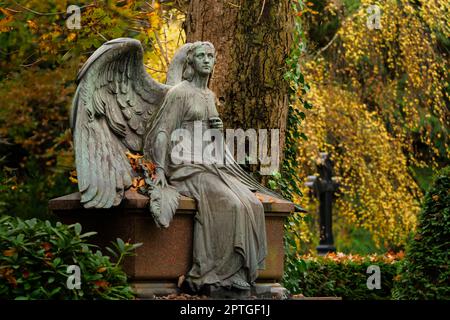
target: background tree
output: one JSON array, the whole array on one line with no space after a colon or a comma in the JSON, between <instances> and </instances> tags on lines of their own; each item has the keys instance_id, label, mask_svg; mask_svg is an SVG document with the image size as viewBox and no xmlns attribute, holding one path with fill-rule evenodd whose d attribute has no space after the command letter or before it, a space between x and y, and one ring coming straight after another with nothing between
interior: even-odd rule
<instances>
[{"instance_id":1,"label":"background tree","mask_svg":"<svg viewBox=\"0 0 450 320\"><path fill-rule=\"evenodd\" d=\"M217 50L217 62L210 86L217 96L218 102L218 109L226 127L247 129L251 128L280 129L280 150L283 150L289 102L289 84L284 78L287 68L286 61L291 50L294 28L293 12L290 0L237 1L213 0L191 0L187 9L185 25L187 42L202 40L212 42Z\"/></svg>"}]
</instances>

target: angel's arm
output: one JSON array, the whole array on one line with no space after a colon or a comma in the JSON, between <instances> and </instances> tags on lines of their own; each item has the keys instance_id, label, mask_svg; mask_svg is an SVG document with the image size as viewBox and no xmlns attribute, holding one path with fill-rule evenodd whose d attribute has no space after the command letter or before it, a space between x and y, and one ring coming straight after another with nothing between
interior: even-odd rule
<instances>
[{"instance_id":1,"label":"angel's arm","mask_svg":"<svg viewBox=\"0 0 450 320\"><path fill-rule=\"evenodd\" d=\"M182 95L178 90L170 90L167 94L163 103L163 104L158 113L147 136L146 143L150 144L144 148L144 154L149 152L151 160L156 164L156 182L157 184L160 180L163 186L166 183L165 174L167 174L168 162L168 154L170 151L171 142L170 137L172 133L178 126L182 119L183 102Z\"/></svg>"}]
</instances>

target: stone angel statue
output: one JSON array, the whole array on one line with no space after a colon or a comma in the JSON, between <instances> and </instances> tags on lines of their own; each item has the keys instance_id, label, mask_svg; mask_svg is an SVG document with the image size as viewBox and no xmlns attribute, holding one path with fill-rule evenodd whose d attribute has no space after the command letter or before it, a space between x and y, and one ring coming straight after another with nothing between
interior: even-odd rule
<instances>
[{"instance_id":1,"label":"stone angel statue","mask_svg":"<svg viewBox=\"0 0 450 320\"><path fill-rule=\"evenodd\" d=\"M124 191L131 186L134 173L126 156L127 151L144 153L144 157L156 165L154 181L156 187L152 190L150 210L161 210L153 215L158 225L167 227L177 207L179 194L194 198L198 208L194 228L193 265L186 278L191 290L198 291L207 286L216 286L248 290L257 277L257 270L263 268L267 252L264 211L262 204L255 195L256 191L280 198L280 196L265 188L243 170L232 158L230 151L226 149L227 164L180 162L173 158L171 134L174 130L182 129L192 133L195 121L205 128L222 129L223 125L216 108L214 93L208 89L208 82L213 69L216 57L214 46L208 42L185 43L176 53L169 68L165 85L157 82L148 75L143 64L143 50L139 40L120 38L105 43L88 59L78 74L78 87L74 98L71 117L71 126L73 131L79 189L81 193L81 201L86 208L108 208L119 205L124 195Z\"/></svg>"}]
</instances>

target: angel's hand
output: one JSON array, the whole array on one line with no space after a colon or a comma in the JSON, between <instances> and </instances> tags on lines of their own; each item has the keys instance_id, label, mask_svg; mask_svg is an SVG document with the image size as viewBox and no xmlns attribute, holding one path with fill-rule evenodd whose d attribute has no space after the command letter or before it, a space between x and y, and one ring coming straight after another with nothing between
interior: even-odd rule
<instances>
[{"instance_id":1,"label":"angel's hand","mask_svg":"<svg viewBox=\"0 0 450 320\"><path fill-rule=\"evenodd\" d=\"M223 128L223 123L220 117L211 117L210 119L209 117L209 122L210 128L222 130Z\"/></svg>"},{"instance_id":2,"label":"angel's hand","mask_svg":"<svg viewBox=\"0 0 450 320\"><path fill-rule=\"evenodd\" d=\"M154 180L154 182L156 185L161 184L161 187L164 188L168 185L165 175L164 169L157 166L155 174L156 176Z\"/></svg>"}]
</instances>

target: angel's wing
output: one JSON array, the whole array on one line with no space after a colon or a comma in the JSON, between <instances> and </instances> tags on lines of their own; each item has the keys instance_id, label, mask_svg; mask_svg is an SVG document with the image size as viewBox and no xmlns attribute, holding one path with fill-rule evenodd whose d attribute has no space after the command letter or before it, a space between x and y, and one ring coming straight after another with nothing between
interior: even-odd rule
<instances>
[{"instance_id":1,"label":"angel's wing","mask_svg":"<svg viewBox=\"0 0 450 320\"><path fill-rule=\"evenodd\" d=\"M124 192L131 184L133 171L126 156L126 151L140 152L142 148L142 139L145 129L146 123L157 110L170 86L162 84L152 79L147 73L143 64L143 50L140 42L136 40L127 38L119 38L108 42L101 46L87 61L79 72L77 80L79 84L73 102L71 117L71 126L73 131L79 190L81 194L81 201L86 208L108 208L119 204L123 198Z\"/></svg>"}]
</instances>

